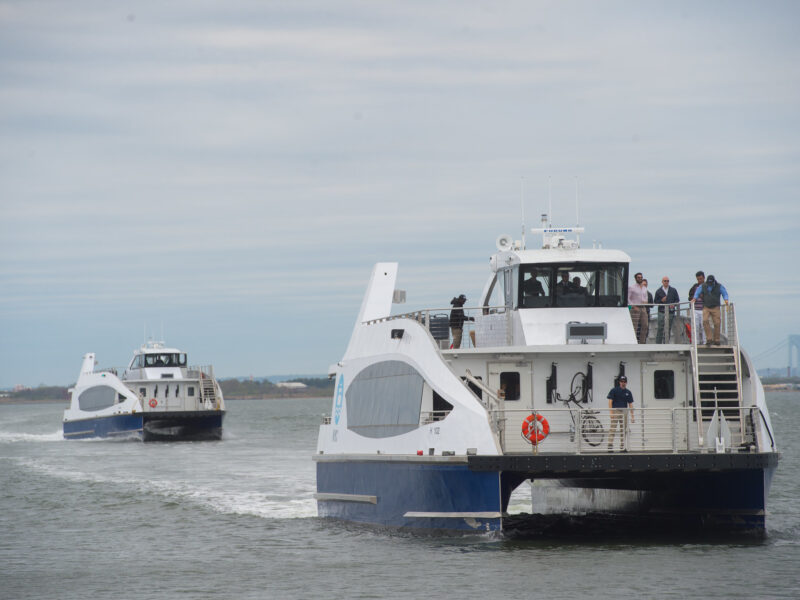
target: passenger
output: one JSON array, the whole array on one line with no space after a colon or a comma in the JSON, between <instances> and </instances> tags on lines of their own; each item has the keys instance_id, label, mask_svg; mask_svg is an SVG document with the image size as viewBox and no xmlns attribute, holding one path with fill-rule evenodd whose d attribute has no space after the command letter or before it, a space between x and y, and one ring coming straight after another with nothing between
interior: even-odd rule
<instances>
[{"instance_id":1,"label":"passenger","mask_svg":"<svg viewBox=\"0 0 800 600\"><path fill-rule=\"evenodd\" d=\"M573 285L569 278L569 272L565 271L560 272L561 277L561 281L559 281L556 287L556 291L558 295L573 292Z\"/></svg>"},{"instance_id":2,"label":"passenger","mask_svg":"<svg viewBox=\"0 0 800 600\"><path fill-rule=\"evenodd\" d=\"M623 375L619 377L617 386L611 389L607 397L609 401L610 417L610 424L608 448L609 452L613 451L613 445L616 429L619 429L620 445L621 451L625 452L625 437L627 428L628 412L630 415L631 424L634 420L633 397L631 391L627 389L627 377Z\"/></svg>"},{"instance_id":3,"label":"passenger","mask_svg":"<svg viewBox=\"0 0 800 600\"><path fill-rule=\"evenodd\" d=\"M464 321L475 321L474 317L466 317L462 308L467 299L465 295L461 295L452 299L451 304L454 308L451 310L449 318L449 325L452 333L453 341L452 347L455 349L461 348Z\"/></svg>"},{"instance_id":4,"label":"passenger","mask_svg":"<svg viewBox=\"0 0 800 600\"><path fill-rule=\"evenodd\" d=\"M637 335L638 343L643 344L646 340L649 325L648 320L648 311L645 305L652 300L648 295L647 288L642 273L639 272L634 275L635 283L628 288L628 301L630 312L635 334Z\"/></svg>"},{"instance_id":5,"label":"passenger","mask_svg":"<svg viewBox=\"0 0 800 600\"><path fill-rule=\"evenodd\" d=\"M587 288L581 285L580 277L575 276L572 281L572 287L574 292L583 295L588 295Z\"/></svg>"},{"instance_id":6,"label":"passenger","mask_svg":"<svg viewBox=\"0 0 800 600\"><path fill-rule=\"evenodd\" d=\"M702 296L703 306L703 325L705 332L706 342L706 346L716 345L720 345L721 322L720 311L721 302L719 297L723 297L726 306L729 302L729 297L727 291L723 285L716 281L714 275L709 275L704 284L698 286L694 295L695 301Z\"/></svg>"},{"instance_id":7,"label":"passenger","mask_svg":"<svg viewBox=\"0 0 800 600\"><path fill-rule=\"evenodd\" d=\"M654 303L662 305L658 309L658 325L656 339L657 344L669 342L671 335L672 326L674 322L676 314L676 310L675 306L670 306L668 310L665 310L665 304L676 305L680 302L679 295L676 289L669 285L670 280L666 275L662 279L662 286L657 289L654 296ZM669 316L666 323L666 337L665 334L665 318L668 313Z\"/></svg>"},{"instance_id":8,"label":"passenger","mask_svg":"<svg viewBox=\"0 0 800 600\"><path fill-rule=\"evenodd\" d=\"M696 338L697 345L701 345L707 342L703 325L703 300L701 295L694 303L694 312L692 324L692 330ZM705 276L703 271L696 272L696 283L690 288L688 297L689 301L693 300L696 289L703 284L705 280Z\"/></svg>"},{"instance_id":9,"label":"passenger","mask_svg":"<svg viewBox=\"0 0 800 600\"><path fill-rule=\"evenodd\" d=\"M542 284L533 273L530 278L524 281L523 286L523 290L524 296L531 296L533 297L544 296L544 290Z\"/></svg>"}]
</instances>

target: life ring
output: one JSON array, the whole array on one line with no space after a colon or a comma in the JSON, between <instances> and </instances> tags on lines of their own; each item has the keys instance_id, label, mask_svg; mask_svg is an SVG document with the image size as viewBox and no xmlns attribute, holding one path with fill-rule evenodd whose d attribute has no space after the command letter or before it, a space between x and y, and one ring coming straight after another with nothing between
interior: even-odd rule
<instances>
[{"instance_id":1,"label":"life ring","mask_svg":"<svg viewBox=\"0 0 800 600\"><path fill-rule=\"evenodd\" d=\"M539 413L529 415L522 423L522 436L528 441L533 444L538 444L546 438L550 431L550 427L548 421Z\"/></svg>"},{"instance_id":2,"label":"life ring","mask_svg":"<svg viewBox=\"0 0 800 600\"><path fill-rule=\"evenodd\" d=\"M151 398L149 402L149 406L153 408L155 408L156 407L158 403L156 399L155 398Z\"/></svg>"}]
</instances>

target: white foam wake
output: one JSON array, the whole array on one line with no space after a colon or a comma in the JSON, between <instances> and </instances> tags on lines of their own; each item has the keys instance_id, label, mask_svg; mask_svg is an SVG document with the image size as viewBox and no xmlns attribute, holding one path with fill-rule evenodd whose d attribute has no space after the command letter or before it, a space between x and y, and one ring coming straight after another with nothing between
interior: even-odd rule
<instances>
[{"instance_id":1,"label":"white foam wake","mask_svg":"<svg viewBox=\"0 0 800 600\"><path fill-rule=\"evenodd\" d=\"M31 442L56 442L65 441L61 429L53 433L38 434L18 432L0 431L0 443Z\"/></svg>"},{"instance_id":2,"label":"white foam wake","mask_svg":"<svg viewBox=\"0 0 800 600\"><path fill-rule=\"evenodd\" d=\"M130 477L63 469L32 459L16 459L17 463L47 476L78 483L97 483L123 488L147 495L155 495L175 502L186 503L223 514L248 515L266 519L291 519L315 517L317 513L313 484L304 485L295 481L291 487L271 494L255 491L217 489L210 485L199 485L193 482L180 480L172 481L146 480Z\"/></svg>"}]
</instances>

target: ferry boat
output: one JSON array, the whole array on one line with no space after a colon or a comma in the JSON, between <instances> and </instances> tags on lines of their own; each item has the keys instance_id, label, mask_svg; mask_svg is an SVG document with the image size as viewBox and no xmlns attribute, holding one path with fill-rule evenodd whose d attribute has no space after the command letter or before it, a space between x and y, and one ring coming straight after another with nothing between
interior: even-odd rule
<instances>
[{"instance_id":1,"label":"ferry boat","mask_svg":"<svg viewBox=\"0 0 800 600\"><path fill-rule=\"evenodd\" d=\"M580 228L550 227L543 215L541 248L533 249L502 235L490 260L490 272L476 307L463 308L463 331L451 339L449 309L428 309L392 315L392 301L404 300L405 292L395 289L398 263L375 264L345 355L329 371L335 382L331 415L324 418L318 434L316 465L318 514L322 517L405 528L494 531L507 529L521 520L508 514L509 498L520 485L531 486L531 517L554 514L649 519L663 524L729 530L764 530L766 500L779 457L763 390L754 365L739 343L734 303L723 306L720 345L699 344L692 332L694 303L652 306L650 331L638 340L628 303L629 255L616 249L580 249ZM623 377L635 400L631 409L611 409L607 397Z\"/></svg>"},{"instance_id":2,"label":"ferry boat","mask_svg":"<svg viewBox=\"0 0 800 600\"><path fill-rule=\"evenodd\" d=\"M96 361L94 352L84 355L77 383L70 391L70 406L64 411L63 434L66 439L121 437L135 437L145 441L219 440L222 436L222 425L225 412L224 398L211 366L188 366L186 353L174 348L167 348L163 342L148 342L133 353L131 361L119 376L116 368L95 370Z\"/></svg>"}]
</instances>

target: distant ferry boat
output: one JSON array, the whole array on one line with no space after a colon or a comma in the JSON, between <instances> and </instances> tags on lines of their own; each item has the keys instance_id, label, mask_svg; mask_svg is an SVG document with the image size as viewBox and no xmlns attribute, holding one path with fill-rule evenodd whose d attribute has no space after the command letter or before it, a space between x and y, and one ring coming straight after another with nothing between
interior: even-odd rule
<instances>
[{"instance_id":1,"label":"distant ferry boat","mask_svg":"<svg viewBox=\"0 0 800 600\"><path fill-rule=\"evenodd\" d=\"M493 531L503 529L511 522L507 510L512 491L531 480L531 514L636 515L693 527L762 530L765 526L765 503L779 457L761 383L749 357L740 346L733 303L722 307L722 336L719 345L700 345L691 331L693 306L687 303L652 308L652 330L638 343L628 304L629 255L615 249L580 249L579 240L566 239L581 228L551 228L543 220L541 249L529 250L506 235L497 239L498 251L490 259L491 271L477 306L452 317L443 308L391 315L391 304L406 294L395 290L398 264L381 262L374 267L347 350L330 372L336 383L331 412L319 429L316 461L318 514L322 517L409 528ZM610 409L606 395L624 378L634 398L633 409Z\"/></svg>"},{"instance_id":2,"label":"distant ferry boat","mask_svg":"<svg viewBox=\"0 0 800 600\"><path fill-rule=\"evenodd\" d=\"M188 366L186 354L178 349L168 348L161 342L149 342L134 352L131 362L119 378L116 369L95 370L95 353L85 354L76 386L70 390L70 406L64 413L63 432L65 439L74 439L134 436L146 441L213 440L221 439L225 405L222 393L211 366Z\"/></svg>"}]
</instances>

